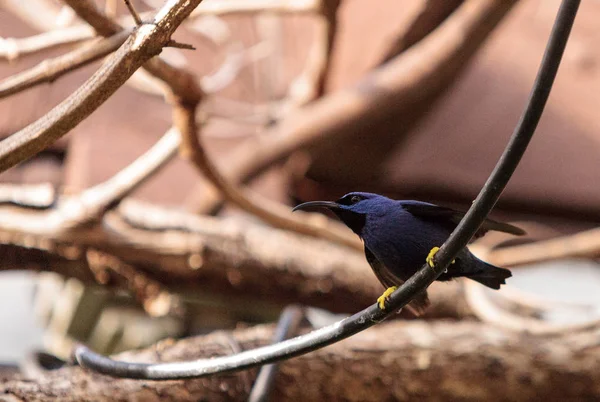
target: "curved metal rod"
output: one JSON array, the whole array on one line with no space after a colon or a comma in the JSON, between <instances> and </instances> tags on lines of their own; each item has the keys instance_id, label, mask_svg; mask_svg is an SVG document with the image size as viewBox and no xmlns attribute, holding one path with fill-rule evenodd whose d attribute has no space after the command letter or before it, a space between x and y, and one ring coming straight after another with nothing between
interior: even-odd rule
<instances>
[{"instance_id":1,"label":"curved metal rod","mask_svg":"<svg viewBox=\"0 0 600 402\"><path fill-rule=\"evenodd\" d=\"M356 314L339 322L289 340L228 356L185 362L157 363L137 363L117 361L95 353L83 346L77 347L74 352L76 360L82 366L101 373L117 377L156 380L164 380L193 378L246 369L301 355L344 339L383 320L408 303L416 294L429 286L444 270L449 263L468 242L494 206L524 153L536 128L549 95L581 0L563 0L560 8L526 108L501 158L472 206L437 254L433 270L426 264L397 290L390 297L387 309L383 312L375 304Z\"/></svg>"},{"instance_id":2,"label":"curved metal rod","mask_svg":"<svg viewBox=\"0 0 600 402\"><path fill-rule=\"evenodd\" d=\"M292 305L285 308L281 314L273 338L274 343L283 341L294 335L296 335L305 315L303 307ZM249 396L248 402L268 402L270 398L278 368L277 364L269 364L261 367Z\"/></svg>"}]
</instances>

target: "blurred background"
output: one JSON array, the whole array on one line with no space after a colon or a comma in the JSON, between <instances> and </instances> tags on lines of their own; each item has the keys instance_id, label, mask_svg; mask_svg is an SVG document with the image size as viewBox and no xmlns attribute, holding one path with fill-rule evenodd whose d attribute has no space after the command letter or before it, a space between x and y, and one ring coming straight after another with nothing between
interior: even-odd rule
<instances>
[{"instance_id":1,"label":"blurred background","mask_svg":"<svg viewBox=\"0 0 600 402\"><path fill-rule=\"evenodd\" d=\"M467 210L496 163L523 110L560 2L556 0L525 0L489 6L488 14L477 21L468 38L446 38L449 55L423 47L445 35L444 27L453 23L463 1L403 0L368 0L283 2L257 10L222 0L210 11L211 0L206 0L175 34L176 40L193 45L196 51L166 48L160 57L197 75L207 94L202 104L202 143L218 169L267 199L290 206L313 199L333 200L350 191L373 191L398 199L416 199ZM169 289L178 299L165 313L151 314L128 289L61 275L66 270L54 267L52 248L39 247L43 234L29 245L25 233L0 235L0 254L11 264L0 271L0 362L17 365L38 347L65 358L74 342L82 340L101 353L112 353L150 345L161 339L206 333L214 330L276 320L279 312L290 300L273 289L265 293L244 290L244 274L229 268L226 277L203 285L201 271L187 288L178 280L148 268L163 262L120 257ZM583 1L551 96L533 141L492 216L524 226L529 231L526 239L487 238L473 247L484 255L498 246L511 247L588 232L600 223L600 118L597 107L600 103L600 1ZM0 207L40 211L54 208L62 196L74 196L109 179L153 146L171 126L171 107L148 76L133 79L67 135L36 156L1 174ZM508 260L507 265L519 265L502 301L488 295L496 307L547 325L568 325L599 320L600 271L597 263L600 247L590 244L583 252L542 242L548 253L568 249L557 257ZM84 39L30 53L20 51L21 39L48 32L63 33L85 24L69 6L57 0L0 0L0 78L4 79L80 46ZM403 78L415 83L385 103L371 102L364 118L359 115L351 126L331 124L322 138L259 171L240 167L240 161L277 136L294 135L295 119L302 120L332 96L337 100L387 89L368 84L372 73L388 74L392 93ZM265 223L230 204L220 205L213 186L182 158L175 158L130 195L137 201L184 214L210 215L261 226ZM83 83L101 65L100 59L57 79L0 99L0 136L7 137L45 115ZM379 290L373 276L371 289L352 306L315 300L315 305L337 313L352 313ZM122 1L96 1L98 8L127 27L133 24ZM422 83L401 65L410 58L432 58L424 63L433 70ZM140 0L132 2L142 14L163 5L160 0ZM78 242L70 240L76 252L70 261L79 261ZM46 193L52 194L44 206L37 205ZM467 314L484 319L485 311ZM32 197L24 197L26 188L34 192ZM98 225L110 235L112 228ZM448 60L436 63L436 55Z\"/></svg>"}]
</instances>

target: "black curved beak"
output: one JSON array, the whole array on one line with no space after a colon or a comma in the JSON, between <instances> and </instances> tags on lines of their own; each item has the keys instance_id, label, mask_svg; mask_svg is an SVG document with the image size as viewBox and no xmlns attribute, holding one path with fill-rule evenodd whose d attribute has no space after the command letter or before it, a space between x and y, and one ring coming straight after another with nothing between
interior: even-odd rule
<instances>
[{"instance_id":1,"label":"black curved beak","mask_svg":"<svg viewBox=\"0 0 600 402\"><path fill-rule=\"evenodd\" d=\"M326 208L332 210L340 209L342 207L338 203L329 201L312 201L310 202L306 202L298 205L293 208L292 212L299 210L315 209L322 208Z\"/></svg>"}]
</instances>

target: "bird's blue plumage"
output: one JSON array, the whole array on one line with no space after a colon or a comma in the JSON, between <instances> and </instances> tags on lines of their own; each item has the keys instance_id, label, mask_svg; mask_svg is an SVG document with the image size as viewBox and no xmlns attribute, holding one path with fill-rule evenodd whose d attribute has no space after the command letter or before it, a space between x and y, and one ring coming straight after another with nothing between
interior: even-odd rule
<instances>
[{"instance_id":1,"label":"bird's blue plumage","mask_svg":"<svg viewBox=\"0 0 600 402\"><path fill-rule=\"evenodd\" d=\"M423 265L429 252L433 247L440 246L448 237L450 233L446 228L431 221L426 221L414 216L403 208L402 201L394 201L390 202L383 211L375 214L367 214L366 222L360 235L366 247L387 267L393 271L396 276L405 281Z\"/></svg>"},{"instance_id":2,"label":"bird's blue plumage","mask_svg":"<svg viewBox=\"0 0 600 402\"><path fill-rule=\"evenodd\" d=\"M465 213L419 201L394 200L374 193L354 192L346 195L334 203L318 201L298 205L296 209L311 206L328 207L363 240L367 259L378 278L386 287L401 284L413 275L424 264L431 249L442 245ZM509 270L493 266L480 260L465 248L458 255L455 262L437 279L443 281L458 277L467 277L497 290L511 274ZM522 230L514 226L486 219L479 232L480 236L488 230L494 230L517 234L524 234ZM427 299L425 294L421 303L426 305Z\"/></svg>"}]
</instances>

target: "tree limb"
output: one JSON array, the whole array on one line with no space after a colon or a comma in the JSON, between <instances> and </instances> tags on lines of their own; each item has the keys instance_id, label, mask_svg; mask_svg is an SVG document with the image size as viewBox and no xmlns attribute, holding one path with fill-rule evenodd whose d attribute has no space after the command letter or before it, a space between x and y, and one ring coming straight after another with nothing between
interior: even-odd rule
<instances>
[{"instance_id":1,"label":"tree limb","mask_svg":"<svg viewBox=\"0 0 600 402\"><path fill-rule=\"evenodd\" d=\"M315 12L319 9L320 0L255 0L250 2L243 0L216 0L203 3L192 13L191 17L196 17L202 15L220 15L246 13L260 13L265 12L288 13L310 13Z\"/></svg>"},{"instance_id":2,"label":"tree limb","mask_svg":"<svg viewBox=\"0 0 600 402\"><path fill-rule=\"evenodd\" d=\"M257 197L248 190L242 191L230 183L222 176L208 157L197 136L195 110L195 106L181 104L174 107L174 119L176 126L181 127L182 139L182 156L191 161L198 170L203 174L220 190L227 200L231 201L235 205L270 224L276 227L289 230L303 234L327 239L352 248L362 251L362 243L355 235L327 224L328 220L313 214L306 214L311 218L304 218L293 216L288 207Z\"/></svg>"},{"instance_id":3,"label":"tree limb","mask_svg":"<svg viewBox=\"0 0 600 402\"><path fill-rule=\"evenodd\" d=\"M421 40L430 33L437 27L453 12L459 7L463 0L448 0L441 2L434 0L423 0L414 18L410 23L403 26L401 30L385 52L379 64L380 65L384 64L400 54Z\"/></svg>"},{"instance_id":4,"label":"tree limb","mask_svg":"<svg viewBox=\"0 0 600 402\"><path fill-rule=\"evenodd\" d=\"M131 33L131 31L123 31L108 38L89 42L74 50L63 55L51 59L47 59L35 66L31 68L4 79L0 81L0 99L30 88L37 85L48 82L52 82L66 74L101 58L117 50L125 41Z\"/></svg>"},{"instance_id":5,"label":"tree limb","mask_svg":"<svg viewBox=\"0 0 600 402\"><path fill-rule=\"evenodd\" d=\"M170 36L201 0L170 0L157 14L155 24L142 26L131 35L121 48L103 64L101 68L76 91L47 114L35 122L4 140L0 144L0 173L42 150L69 131L91 113L112 95L135 71L139 67L161 51L162 47L170 40Z\"/></svg>"},{"instance_id":6,"label":"tree limb","mask_svg":"<svg viewBox=\"0 0 600 402\"><path fill-rule=\"evenodd\" d=\"M92 28L86 25L80 25L61 29L57 29L24 38L0 38L0 59L4 59L8 61L14 61L22 56L61 46L75 43L90 39L95 35Z\"/></svg>"},{"instance_id":7,"label":"tree limb","mask_svg":"<svg viewBox=\"0 0 600 402\"><path fill-rule=\"evenodd\" d=\"M389 322L310 354L282 362L272 397L276 401L309 400L353 401L412 400L419 399L465 401L492 400L503 401L556 400L594 400L600 397L600 375L597 370L599 329L570 334L560 337L537 337L521 333L509 332L478 323L455 323ZM29 401L128 400L163 401L246 401L248 396L243 372L193 380L160 382L116 379L84 371L78 367L70 367L51 372L34 379L9 378L0 385L0 393ZM131 361L177 361L231 354L231 349L222 332L178 341L166 340L146 350L121 354L120 358ZM274 327L260 326L233 331L231 335L244 350L269 343ZM250 370L251 379L256 377L256 370Z\"/></svg>"},{"instance_id":8,"label":"tree limb","mask_svg":"<svg viewBox=\"0 0 600 402\"><path fill-rule=\"evenodd\" d=\"M203 94L201 88L195 80L193 75L188 73L182 74L183 70L173 66L161 58L157 57L150 60L144 65L144 69L157 78L168 83L170 90L180 97L187 99L188 97L192 99L201 98ZM111 36L123 30L120 24L109 18L101 12L91 0L64 0L80 17L94 28L97 32L103 36ZM178 26L189 15L202 0L192 0L186 7L186 11L182 18L178 19ZM168 35L163 38L165 42L161 42L162 47L168 46L171 34L174 32L176 27L172 27ZM155 18L163 16L160 10ZM152 24L159 25L156 21Z\"/></svg>"},{"instance_id":9,"label":"tree limb","mask_svg":"<svg viewBox=\"0 0 600 402\"><path fill-rule=\"evenodd\" d=\"M565 258L575 257L588 258L596 258L600 256L600 227L574 234L537 242L491 250L485 254L485 258L492 263L497 265L510 267L511 266L523 265Z\"/></svg>"}]
</instances>

